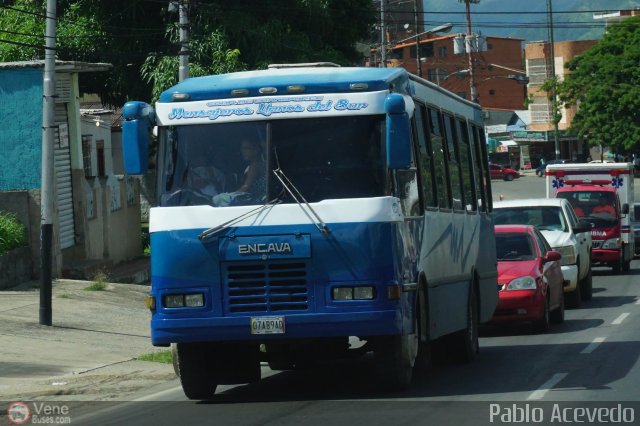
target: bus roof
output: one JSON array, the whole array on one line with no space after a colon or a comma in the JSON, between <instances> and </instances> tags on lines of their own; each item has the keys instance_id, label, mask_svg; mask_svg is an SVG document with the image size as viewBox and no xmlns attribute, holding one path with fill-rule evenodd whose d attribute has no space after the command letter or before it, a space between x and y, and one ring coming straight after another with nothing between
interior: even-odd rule
<instances>
[{"instance_id":1,"label":"bus roof","mask_svg":"<svg viewBox=\"0 0 640 426\"><path fill-rule=\"evenodd\" d=\"M253 97L274 95L274 93L259 93L260 88L277 88L277 95L299 95L323 93L350 93L366 91L379 91L393 88L395 92L405 93L409 74L402 68L346 67L294 67L292 68L274 68L266 70L248 71L200 77L190 78L172 87L161 94L159 102L173 102L175 93L189 94L189 101L200 101L214 99L226 99L236 97ZM304 86L304 90L300 92L287 91L289 86ZM353 89L350 85L354 83L366 83L366 89ZM240 96L233 96L232 90L248 90Z\"/></svg>"}]
</instances>

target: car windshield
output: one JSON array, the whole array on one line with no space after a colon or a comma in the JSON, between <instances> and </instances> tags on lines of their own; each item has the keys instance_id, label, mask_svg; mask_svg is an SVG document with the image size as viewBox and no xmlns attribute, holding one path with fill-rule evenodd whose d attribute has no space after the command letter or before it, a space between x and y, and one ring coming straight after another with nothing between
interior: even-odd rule
<instances>
[{"instance_id":1,"label":"car windshield","mask_svg":"<svg viewBox=\"0 0 640 426\"><path fill-rule=\"evenodd\" d=\"M577 216L582 219L593 223L594 227L608 227L613 226L617 223L618 211L615 193L606 191L567 191L567 192L558 192L557 197L567 199L572 206Z\"/></svg>"},{"instance_id":2,"label":"car windshield","mask_svg":"<svg viewBox=\"0 0 640 426\"><path fill-rule=\"evenodd\" d=\"M523 233L496 233L496 248L497 260L502 261L513 261L534 260L536 257L532 239L529 234Z\"/></svg>"},{"instance_id":3,"label":"car windshield","mask_svg":"<svg viewBox=\"0 0 640 426\"><path fill-rule=\"evenodd\" d=\"M384 115L299 119L165 127L160 130L159 201L162 206L210 205L216 207L263 204L275 198L287 203L292 201L283 190L282 185L272 171L279 167L309 203L328 199L373 197L386 195L385 162Z\"/></svg>"},{"instance_id":4,"label":"car windshield","mask_svg":"<svg viewBox=\"0 0 640 426\"><path fill-rule=\"evenodd\" d=\"M554 206L534 206L529 207L503 207L495 208L494 213L494 222L496 225L507 224L516 224L533 225L542 230L557 230L567 232L568 230L566 221L560 207Z\"/></svg>"}]
</instances>

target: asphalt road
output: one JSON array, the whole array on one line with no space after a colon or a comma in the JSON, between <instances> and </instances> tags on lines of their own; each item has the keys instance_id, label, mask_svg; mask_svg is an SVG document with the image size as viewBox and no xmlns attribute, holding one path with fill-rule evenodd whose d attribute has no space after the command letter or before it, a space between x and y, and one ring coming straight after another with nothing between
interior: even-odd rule
<instances>
[{"instance_id":1,"label":"asphalt road","mask_svg":"<svg viewBox=\"0 0 640 426\"><path fill-rule=\"evenodd\" d=\"M98 407L81 418L74 419L75 424L152 424L277 425L293 424L316 425L352 425L443 424L447 425L514 424L514 417L500 417L509 414L517 415L519 410L542 410L543 424L549 424L556 402L573 401L576 407L599 407L608 402L633 415L635 423L640 421L640 369L638 362L640 351L640 261L636 260L626 275L613 275L608 268L594 268L594 296L578 309L567 310L564 324L554 324L547 334L534 334L525 326L483 328L481 335L481 353L473 363L465 365L440 364L402 393L380 393L376 388L369 359L323 365L307 371L273 372L263 366L263 380L257 384L220 387L213 401L204 402L187 401L177 381L173 380L138 395L135 401ZM502 194L507 198L544 196L544 179L528 176L515 182L494 182L494 194Z\"/></svg>"}]
</instances>

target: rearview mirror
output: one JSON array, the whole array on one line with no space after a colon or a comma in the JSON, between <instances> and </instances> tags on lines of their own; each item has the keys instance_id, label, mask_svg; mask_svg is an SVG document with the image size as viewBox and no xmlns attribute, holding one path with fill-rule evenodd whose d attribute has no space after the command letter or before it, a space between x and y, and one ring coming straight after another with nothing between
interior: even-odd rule
<instances>
[{"instance_id":1,"label":"rearview mirror","mask_svg":"<svg viewBox=\"0 0 640 426\"><path fill-rule=\"evenodd\" d=\"M628 203L624 203L622 206L622 211L621 209L622 214L628 214L629 212L629 205Z\"/></svg>"},{"instance_id":2,"label":"rearview mirror","mask_svg":"<svg viewBox=\"0 0 640 426\"><path fill-rule=\"evenodd\" d=\"M548 251L543 259L544 263L550 262L553 261L560 261L562 256L559 252L551 250L549 251Z\"/></svg>"},{"instance_id":3,"label":"rearview mirror","mask_svg":"<svg viewBox=\"0 0 640 426\"><path fill-rule=\"evenodd\" d=\"M578 221L576 225L573 230L575 231L573 232L577 234L579 233L590 232L592 228L592 224L590 222L584 221Z\"/></svg>"},{"instance_id":4,"label":"rearview mirror","mask_svg":"<svg viewBox=\"0 0 640 426\"><path fill-rule=\"evenodd\" d=\"M387 164L390 169L406 169L410 167L411 163L411 137L409 116L406 111L405 101L402 95L394 93L388 95L385 100L385 109L387 116L386 134L387 154Z\"/></svg>"}]
</instances>

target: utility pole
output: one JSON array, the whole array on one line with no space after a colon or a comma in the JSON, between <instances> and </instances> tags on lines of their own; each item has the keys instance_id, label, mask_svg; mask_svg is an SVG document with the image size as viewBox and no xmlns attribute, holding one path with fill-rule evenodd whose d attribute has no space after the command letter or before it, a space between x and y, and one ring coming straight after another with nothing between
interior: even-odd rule
<instances>
[{"instance_id":1,"label":"utility pole","mask_svg":"<svg viewBox=\"0 0 640 426\"><path fill-rule=\"evenodd\" d=\"M415 29L416 39L416 50L417 72L418 77L422 77L421 63L420 52L420 33L421 33L418 29L419 20L418 19L418 0L414 0L413 4L414 12Z\"/></svg>"},{"instance_id":2,"label":"utility pole","mask_svg":"<svg viewBox=\"0 0 640 426\"><path fill-rule=\"evenodd\" d=\"M386 68L387 65L386 60L386 39L385 16L385 8L384 4L386 0L380 0L381 22L381 63L380 67Z\"/></svg>"},{"instance_id":3,"label":"utility pole","mask_svg":"<svg viewBox=\"0 0 640 426\"><path fill-rule=\"evenodd\" d=\"M55 106L55 94L56 86L55 82L56 38L56 0L47 0L45 40L45 57L43 83L43 111L41 173L41 268L39 320L40 325L52 326L52 265L54 194L53 188L54 174L54 154L53 150L54 138Z\"/></svg>"},{"instance_id":4,"label":"utility pole","mask_svg":"<svg viewBox=\"0 0 640 426\"><path fill-rule=\"evenodd\" d=\"M476 84L475 83L474 67L473 50L473 37L471 24L470 3L479 3L480 0L462 0L465 2L466 8L467 35L465 39L466 44L466 48L468 56L469 75L470 83L470 95L471 101L478 103L479 101Z\"/></svg>"},{"instance_id":5,"label":"utility pole","mask_svg":"<svg viewBox=\"0 0 640 426\"><path fill-rule=\"evenodd\" d=\"M555 62L554 33L552 11L552 0L547 0L548 20L549 41L550 47L550 60L552 79L551 95L552 99L552 115L554 126L554 136L555 158L559 160L560 156L559 135L557 111L557 96L556 87L557 81L556 77Z\"/></svg>"},{"instance_id":6,"label":"utility pole","mask_svg":"<svg viewBox=\"0 0 640 426\"><path fill-rule=\"evenodd\" d=\"M179 54L179 82L189 78L189 64L188 31L189 20L188 17L188 0L179 0L179 19L180 41L181 48Z\"/></svg>"}]
</instances>

